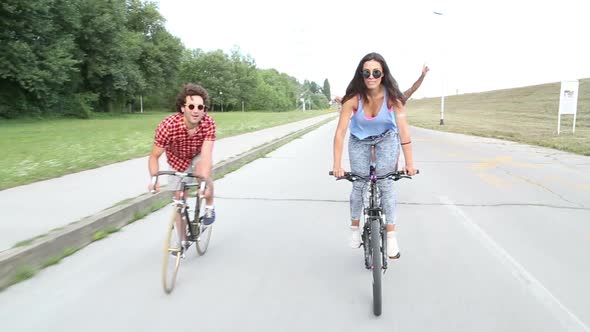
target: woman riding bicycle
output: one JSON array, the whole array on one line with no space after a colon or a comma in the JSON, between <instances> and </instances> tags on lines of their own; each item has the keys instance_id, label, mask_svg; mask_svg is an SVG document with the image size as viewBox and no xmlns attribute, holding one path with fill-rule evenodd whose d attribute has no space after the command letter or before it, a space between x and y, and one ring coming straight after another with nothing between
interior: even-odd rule
<instances>
[{"instance_id":1,"label":"woman riding bicycle","mask_svg":"<svg viewBox=\"0 0 590 332\"><path fill-rule=\"evenodd\" d=\"M379 53L369 53L362 58L358 66L342 100L342 108L334 139L334 156L333 175L341 178L345 172L341 164L344 138L350 123L349 156L351 171L357 174L368 175L371 162L371 150L374 145L375 152L377 176L393 172L399 155L400 139L405 161L404 171L409 175L415 175L416 171L413 162L410 131L405 112L405 98L392 75L384 58ZM387 255L391 258L399 258L400 254L395 231L395 194L392 180L383 180L378 183L381 194L381 201L387 224ZM365 184L360 181L355 181L350 195L351 225L351 247L360 248L361 240L359 227L363 204L363 191Z\"/></svg>"}]
</instances>

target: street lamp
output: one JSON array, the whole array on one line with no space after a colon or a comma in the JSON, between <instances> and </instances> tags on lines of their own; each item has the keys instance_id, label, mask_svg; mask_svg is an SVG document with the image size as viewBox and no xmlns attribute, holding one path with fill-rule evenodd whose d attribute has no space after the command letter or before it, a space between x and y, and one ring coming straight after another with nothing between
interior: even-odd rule
<instances>
[{"instance_id":1,"label":"street lamp","mask_svg":"<svg viewBox=\"0 0 590 332\"><path fill-rule=\"evenodd\" d=\"M445 95L444 72L444 69L442 64L441 66L441 104L440 121L440 125L444 125L444 121ZM441 65L444 61L444 46L442 46L441 47L441 54L442 52L441 61ZM433 11L434 14L442 17L443 13L440 11ZM439 38L439 41L440 39L442 45L445 45L442 42L443 38ZM441 27L440 32L441 30L441 36L444 32L442 28Z\"/></svg>"},{"instance_id":2,"label":"street lamp","mask_svg":"<svg viewBox=\"0 0 590 332\"><path fill-rule=\"evenodd\" d=\"M221 112L223 112L223 101L222 97L223 93L222 91L219 91L220 98L221 104Z\"/></svg>"}]
</instances>

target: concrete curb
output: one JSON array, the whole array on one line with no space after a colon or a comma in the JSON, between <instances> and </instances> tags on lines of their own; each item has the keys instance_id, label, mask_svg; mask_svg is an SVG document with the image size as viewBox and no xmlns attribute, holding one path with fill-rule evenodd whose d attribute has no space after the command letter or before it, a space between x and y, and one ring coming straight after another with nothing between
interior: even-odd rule
<instances>
[{"instance_id":1,"label":"concrete curb","mask_svg":"<svg viewBox=\"0 0 590 332\"><path fill-rule=\"evenodd\" d=\"M56 263L62 258L70 255L76 251L101 238L106 234L115 231L152 212L163 206L170 200L171 192L163 191L156 194L147 193L112 207L34 239L26 245L13 248L0 252L0 290L20 281L28 278L43 268ZM233 171L246 164L267 154L273 150L335 119L329 118L287 135L281 138L252 149L232 158L220 162L214 165L214 172L216 176L223 175ZM102 232L102 236L98 236Z\"/></svg>"}]
</instances>

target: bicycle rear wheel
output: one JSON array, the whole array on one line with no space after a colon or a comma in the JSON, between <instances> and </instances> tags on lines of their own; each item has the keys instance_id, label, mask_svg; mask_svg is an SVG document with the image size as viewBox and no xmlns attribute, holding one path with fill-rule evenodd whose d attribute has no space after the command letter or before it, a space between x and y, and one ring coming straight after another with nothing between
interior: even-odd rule
<instances>
[{"instance_id":1,"label":"bicycle rear wheel","mask_svg":"<svg viewBox=\"0 0 590 332\"><path fill-rule=\"evenodd\" d=\"M374 217L371 221L371 248L372 264L373 286L373 310L375 316L380 316L382 311L382 263L381 240L381 229L379 220Z\"/></svg>"},{"instance_id":2,"label":"bicycle rear wheel","mask_svg":"<svg viewBox=\"0 0 590 332\"><path fill-rule=\"evenodd\" d=\"M171 293L174 288L182 254L180 235L176 224L179 217L179 212L175 209L168 225L167 224L167 229L163 255L162 278L163 286L164 290L167 294Z\"/></svg>"},{"instance_id":3,"label":"bicycle rear wheel","mask_svg":"<svg viewBox=\"0 0 590 332\"><path fill-rule=\"evenodd\" d=\"M207 226L205 225L201 222L199 222L199 234L197 238L196 244L196 248L199 255L203 255L206 253L209 243L211 235L213 225L209 225Z\"/></svg>"},{"instance_id":4,"label":"bicycle rear wheel","mask_svg":"<svg viewBox=\"0 0 590 332\"><path fill-rule=\"evenodd\" d=\"M202 221L203 221L204 205L205 204L204 200L200 196L197 200L197 205L195 208L195 218L198 222L198 233L196 237L196 249L199 255L203 255L206 253L209 243L211 235L213 225L204 225Z\"/></svg>"}]
</instances>

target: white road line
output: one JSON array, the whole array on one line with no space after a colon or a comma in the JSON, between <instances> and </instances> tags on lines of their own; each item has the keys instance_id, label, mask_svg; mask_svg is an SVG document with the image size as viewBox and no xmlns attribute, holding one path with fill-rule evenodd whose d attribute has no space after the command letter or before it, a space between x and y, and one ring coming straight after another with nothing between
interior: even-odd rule
<instances>
[{"instance_id":1,"label":"white road line","mask_svg":"<svg viewBox=\"0 0 590 332\"><path fill-rule=\"evenodd\" d=\"M547 289L535 278L504 249L497 243L482 229L465 215L466 214L447 197L442 196L438 199L455 214L464 226L475 235L486 248L499 260L510 269L512 273L530 293L536 297L553 315L564 327L566 331L577 331L590 332L590 328L565 306Z\"/></svg>"}]
</instances>

